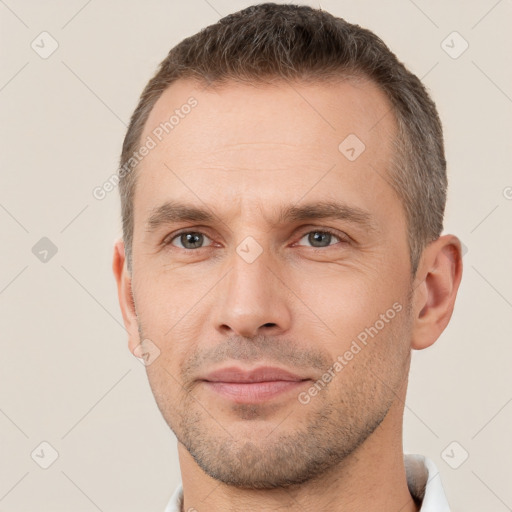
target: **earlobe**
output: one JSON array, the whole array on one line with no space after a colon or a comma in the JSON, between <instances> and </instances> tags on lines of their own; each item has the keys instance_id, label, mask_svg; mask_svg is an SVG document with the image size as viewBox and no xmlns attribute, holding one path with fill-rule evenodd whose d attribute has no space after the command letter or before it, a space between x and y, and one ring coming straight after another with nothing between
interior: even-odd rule
<instances>
[{"instance_id":1,"label":"earlobe","mask_svg":"<svg viewBox=\"0 0 512 512\"><path fill-rule=\"evenodd\" d=\"M124 243L122 239L117 239L114 245L114 250L112 266L113 272L117 283L118 293L118 297L125 327L129 336L129 347L131 352L139 343L139 339L137 321L135 307L132 290L132 279L128 272L125 257Z\"/></svg>"},{"instance_id":2,"label":"earlobe","mask_svg":"<svg viewBox=\"0 0 512 512\"><path fill-rule=\"evenodd\" d=\"M437 340L448 324L453 312L456 297L462 275L462 256L460 240L453 235L444 235L429 244L425 249L418 270L416 283L413 295L413 313L414 313L411 348L419 350L429 347Z\"/></svg>"}]
</instances>

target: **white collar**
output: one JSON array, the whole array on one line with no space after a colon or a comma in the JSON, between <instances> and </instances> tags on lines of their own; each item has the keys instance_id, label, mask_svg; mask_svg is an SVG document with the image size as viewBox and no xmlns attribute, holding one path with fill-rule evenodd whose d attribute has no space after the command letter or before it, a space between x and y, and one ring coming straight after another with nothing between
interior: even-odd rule
<instances>
[{"instance_id":1,"label":"white collar","mask_svg":"<svg viewBox=\"0 0 512 512\"><path fill-rule=\"evenodd\" d=\"M420 512L450 512L450 508L445 495L438 469L432 460L424 456L417 454L404 454L404 462L406 471L407 483L411 494L421 502Z\"/></svg>"},{"instance_id":2,"label":"white collar","mask_svg":"<svg viewBox=\"0 0 512 512\"><path fill-rule=\"evenodd\" d=\"M441 481L439 472L433 461L426 457L418 454L404 454L404 460L408 487L410 492L421 504L420 512L450 512L450 510ZM183 490L181 481L173 494L164 512L181 512L183 497Z\"/></svg>"}]
</instances>

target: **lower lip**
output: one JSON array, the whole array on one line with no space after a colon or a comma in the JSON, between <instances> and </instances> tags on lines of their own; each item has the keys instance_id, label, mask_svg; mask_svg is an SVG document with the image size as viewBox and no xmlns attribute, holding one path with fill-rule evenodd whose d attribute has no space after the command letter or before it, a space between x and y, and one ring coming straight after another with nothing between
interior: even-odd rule
<instances>
[{"instance_id":1,"label":"lower lip","mask_svg":"<svg viewBox=\"0 0 512 512\"><path fill-rule=\"evenodd\" d=\"M301 381L276 381L254 382L249 383L215 382L205 381L209 388L221 395L236 402L243 403L255 403L267 401L284 393L296 390L304 385L307 380Z\"/></svg>"}]
</instances>

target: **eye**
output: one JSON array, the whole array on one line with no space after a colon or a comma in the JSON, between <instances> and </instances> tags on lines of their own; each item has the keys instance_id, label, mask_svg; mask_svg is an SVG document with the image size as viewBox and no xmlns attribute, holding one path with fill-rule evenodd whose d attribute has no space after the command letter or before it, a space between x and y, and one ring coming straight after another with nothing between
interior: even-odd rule
<instances>
[{"instance_id":1,"label":"eye","mask_svg":"<svg viewBox=\"0 0 512 512\"><path fill-rule=\"evenodd\" d=\"M189 232L182 232L175 235L171 238L166 239L163 243L166 245L171 245L187 250L191 250L200 248L205 247L204 243L207 239L211 244L211 241L207 236L200 232L191 231Z\"/></svg>"},{"instance_id":2,"label":"eye","mask_svg":"<svg viewBox=\"0 0 512 512\"><path fill-rule=\"evenodd\" d=\"M196 231L185 231L169 237L162 242L164 246L172 245L185 250L193 250L211 246L212 240L203 233ZM302 240L306 239L312 248L326 248L340 242L348 243L348 238L341 235L325 229L314 230L304 234L299 241L299 246Z\"/></svg>"},{"instance_id":3,"label":"eye","mask_svg":"<svg viewBox=\"0 0 512 512\"><path fill-rule=\"evenodd\" d=\"M321 248L328 247L335 244L331 244L333 238L340 242L348 242L348 240L340 235L328 230L322 229L324 230L314 230L309 232L302 236L299 242L304 239L314 248Z\"/></svg>"}]
</instances>

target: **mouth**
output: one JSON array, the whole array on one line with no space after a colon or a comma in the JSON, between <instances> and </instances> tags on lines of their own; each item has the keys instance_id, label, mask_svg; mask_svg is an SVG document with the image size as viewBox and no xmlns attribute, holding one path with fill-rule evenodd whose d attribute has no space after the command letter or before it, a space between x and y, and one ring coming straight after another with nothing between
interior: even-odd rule
<instances>
[{"instance_id":1,"label":"mouth","mask_svg":"<svg viewBox=\"0 0 512 512\"><path fill-rule=\"evenodd\" d=\"M284 394L297 390L312 379L308 377L301 376L280 368L266 366L256 368L248 371L235 367L224 368L210 373L200 380L205 384L210 391L236 403L258 403L265 402Z\"/></svg>"}]
</instances>

